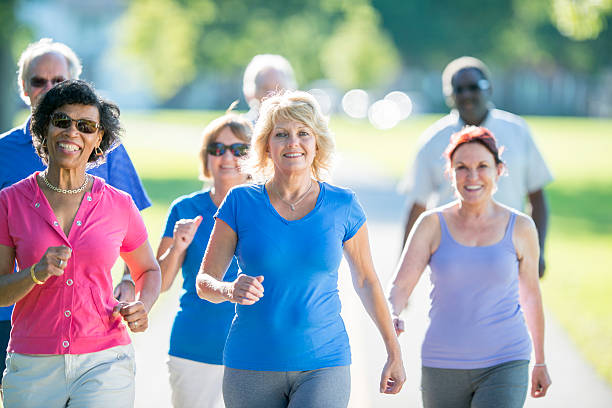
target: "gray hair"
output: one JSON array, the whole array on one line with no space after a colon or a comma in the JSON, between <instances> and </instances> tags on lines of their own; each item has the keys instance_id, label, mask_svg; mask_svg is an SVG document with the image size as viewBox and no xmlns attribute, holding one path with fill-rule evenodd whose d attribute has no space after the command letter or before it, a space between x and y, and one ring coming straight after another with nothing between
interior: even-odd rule
<instances>
[{"instance_id":1,"label":"gray hair","mask_svg":"<svg viewBox=\"0 0 612 408\"><path fill-rule=\"evenodd\" d=\"M288 60L284 56L273 54L260 54L253 57L247 66L244 73L243 80L243 91L247 104L254 98L260 85L259 82L260 75L266 71L273 70L277 71L282 74L286 83L286 90L293 90L297 88L294 72Z\"/></svg>"},{"instance_id":2,"label":"gray hair","mask_svg":"<svg viewBox=\"0 0 612 408\"><path fill-rule=\"evenodd\" d=\"M58 53L66 58L68 65L70 77L66 79L78 79L82 71L82 66L80 60L71 48L64 44L59 42L55 42L50 38L43 38L38 41L31 43L22 53L18 62L17 81L21 98L25 103L29 105L30 101L25 95L23 84L31 62L34 58L50 53Z\"/></svg>"}]
</instances>

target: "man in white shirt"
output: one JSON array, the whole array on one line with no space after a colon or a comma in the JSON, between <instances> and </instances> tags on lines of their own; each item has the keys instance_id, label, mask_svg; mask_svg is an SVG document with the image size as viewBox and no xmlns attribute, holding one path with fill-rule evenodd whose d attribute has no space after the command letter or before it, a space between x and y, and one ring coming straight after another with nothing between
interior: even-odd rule
<instances>
[{"instance_id":1,"label":"man in white shirt","mask_svg":"<svg viewBox=\"0 0 612 408\"><path fill-rule=\"evenodd\" d=\"M545 270L544 249L548 219L548 209L543 188L554 179L536 145L524 120L512 113L490 108L491 87L489 70L482 61L471 57L461 57L448 64L442 75L443 89L449 104L453 109L450 114L439 120L425 131L421 138L421 144L412 167L400 184L399 190L406 193L410 204L405 227L404 242L419 215L428 208L445 204L455 199L450 181L445 173L445 159L441 156L449 142L451 135L467 125L483 126L494 134L500 146L504 146L503 159L507 167L507 175L499 179L497 191L494 196L496 200L517 210L524 211L527 198L530 204L532 217L538 230L541 253L539 269L541 278Z\"/></svg>"}]
</instances>

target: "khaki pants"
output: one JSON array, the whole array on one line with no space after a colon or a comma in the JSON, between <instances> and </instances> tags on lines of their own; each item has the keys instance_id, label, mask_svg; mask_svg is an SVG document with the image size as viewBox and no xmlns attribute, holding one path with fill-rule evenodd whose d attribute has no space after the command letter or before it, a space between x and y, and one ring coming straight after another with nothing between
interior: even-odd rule
<instances>
[{"instance_id":1,"label":"khaki pants","mask_svg":"<svg viewBox=\"0 0 612 408\"><path fill-rule=\"evenodd\" d=\"M6 369L3 380L3 400L5 408L130 408L134 407L135 385L135 373L134 350L131 344L85 354L40 356L27 355L16 353L8 353L6 361Z\"/></svg>"}]
</instances>

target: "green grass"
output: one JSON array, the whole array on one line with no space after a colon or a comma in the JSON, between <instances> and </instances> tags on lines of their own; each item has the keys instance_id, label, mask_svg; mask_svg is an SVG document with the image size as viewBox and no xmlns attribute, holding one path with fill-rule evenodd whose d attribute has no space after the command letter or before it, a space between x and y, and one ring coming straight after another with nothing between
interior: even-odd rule
<instances>
[{"instance_id":1,"label":"green grass","mask_svg":"<svg viewBox=\"0 0 612 408\"><path fill-rule=\"evenodd\" d=\"M535 138L552 170L556 179L547 189L552 214L546 251L548 264L547 276L542 282L545 303L567 330L584 354L612 385L612 295L612 274L609 267L612 244L612 149L612 120L602 120L578 118L527 117ZM184 111L160 111L156 112L128 112L124 116L126 131L125 143L153 202L153 206L143 212L150 234L152 247L157 246L168 206L173 199L201 188L202 182L198 180L198 153L200 148L202 128L220 112ZM366 122L336 116L330 121L339 151L356 153L378 164L393 178L399 179L411 161L416 149L418 137L424 129L435 121L441 115L425 115L409 119L387 132L376 130Z\"/></svg>"}]
</instances>

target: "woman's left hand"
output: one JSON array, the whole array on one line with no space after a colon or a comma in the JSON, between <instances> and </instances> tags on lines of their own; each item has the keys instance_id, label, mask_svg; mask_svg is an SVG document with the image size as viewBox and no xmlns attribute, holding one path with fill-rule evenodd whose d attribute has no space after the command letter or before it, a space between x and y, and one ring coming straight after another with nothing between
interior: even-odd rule
<instances>
[{"instance_id":1,"label":"woman's left hand","mask_svg":"<svg viewBox=\"0 0 612 408\"><path fill-rule=\"evenodd\" d=\"M113 310L113 316L121 315L124 321L125 321L132 332L144 332L148 327L148 313L142 301L135 301L133 302L121 302L116 305Z\"/></svg>"},{"instance_id":2,"label":"woman's left hand","mask_svg":"<svg viewBox=\"0 0 612 408\"><path fill-rule=\"evenodd\" d=\"M531 397L536 398L544 397L546 394L548 389L552 383L549 375L546 366L537 366L533 368L532 372L531 385Z\"/></svg>"},{"instance_id":3,"label":"woman's left hand","mask_svg":"<svg viewBox=\"0 0 612 408\"><path fill-rule=\"evenodd\" d=\"M406 376L401 356L395 358L389 357L383 369L381 377L380 388L380 393L391 394L397 394L401 389L406 380Z\"/></svg>"}]
</instances>

